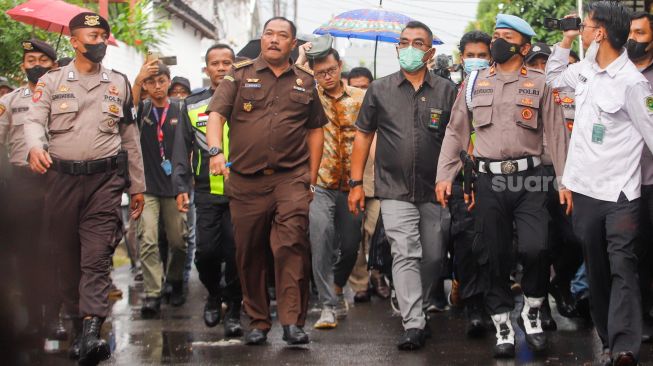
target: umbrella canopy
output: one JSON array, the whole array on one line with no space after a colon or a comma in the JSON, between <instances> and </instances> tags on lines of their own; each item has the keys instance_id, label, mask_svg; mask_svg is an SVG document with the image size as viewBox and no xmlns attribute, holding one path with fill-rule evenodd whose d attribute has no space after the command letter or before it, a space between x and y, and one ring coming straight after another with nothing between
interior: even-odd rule
<instances>
[{"instance_id":1,"label":"umbrella canopy","mask_svg":"<svg viewBox=\"0 0 653 366\"><path fill-rule=\"evenodd\" d=\"M386 11L380 8L375 9L360 9L346 12L338 15L314 31L315 34L330 34L335 37L366 39L385 42L398 42L402 30L407 23L414 19L399 13ZM434 35L433 44L436 45L442 44L442 41Z\"/></svg>"},{"instance_id":2,"label":"umbrella canopy","mask_svg":"<svg viewBox=\"0 0 653 366\"><path fill-rule=\"evenodd\" d=\"M253 39L248 42L237 54L237 56L242 57L246 57L250 59L254 59L254 58L258 57L261 51L260 39ZM291 51L291 56L293 60L297 60L299 54L298 47L306 43L306 41L298 38L297 41L297 47Z\"/></svg>"},{"instance_id":3,"label":"umbrella canopy","mask_svg":"<svg viewBox=\"0 0 653 366\"><path fill-rule=\"evenodd\" d=\"M80 13L89 11L90 10L59 0L30 0L5 12L12 18L17 21L43 29L47 31L63 34L70 35L70 31L68 27L69 21L75 16ZM115 38L110 35L109 40L109 44L116 46L118 45Z\"/></svg>"}]
</instances>

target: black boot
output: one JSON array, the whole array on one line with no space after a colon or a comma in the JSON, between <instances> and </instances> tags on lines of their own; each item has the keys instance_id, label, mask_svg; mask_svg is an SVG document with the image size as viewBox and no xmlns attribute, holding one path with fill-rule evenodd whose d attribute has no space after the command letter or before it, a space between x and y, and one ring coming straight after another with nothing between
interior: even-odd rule
<instances>
[{"instance_id":1,"label":"black boot","mask_svg":"<svg viewBox=\"0 0 653 366\"><path fill-rule=\"evenodd\" d=\"M295 325L290 325L288 326L283 326L283 335L282 339L290 345L307 344L309 343L309 336L304 332L303 328Z\"/></svg>"},{"instance_id":2,"label":"black boot","mask_svg":"<svg viewBox=\"0 0 653 366\"><path fill-rule=\"evenodd\" d=\"M220 322L221 314L221 305L220 301L219 296L214 296L208 295L206 303L204 309L203 315L204 321L206 326L210 327L214 327Z\"/></svg>"},{"instance_id":3,"label":"black boot","mask_svg":"<svg viewBox=\"0 0 653 366\"><path fill-rule=\"evenodd\" d=\"M72 333L73 338L69 346L68 352L69 358L75 360L79 359L80 353L80 346L83 330L82 318L72 318L72 326L73 324Z\"/></svg>"},{"instance_id":4,"label":"black boot","mask_svg":"<svg viewBox=\"0 0 653 366\"><path fill-rule=\"evenodd\" d=\"M551 312L550 305L546 296L540 309L540 320L542 325L542 329L546 331L553 331L557 330L557 324L553 318Z\"/></svg>"},{"instance_id":5,"label":"black boot","mask_svg":"<svg viewBox=\"0 0 653 366\"><path fill-rule=\"evenodd\" d=\"M100 337L100 332L103 321L100 317L88 317L83 320L83 336L81 341L79 365L96 365L101 361L108 359L111 355L108 343Z\"/></svg>"},{"instance_id":6,"label":"black boot","mask_svg":"<svg viewBox=\"0 0 653 366\"><path fill-rule=\"evenodd\" d=\"M484 323L484 317L482 297L478 295L464 300L465 312L466 317L467 321L466 328L466 333L468 337L475 338L482 337L486 330Z\"/></svg>"},{"instance_id":7,"label":"black boot","mask_svg":"<svg viewBox=\"0 0 653 366\"><path fill-rule=\"evenodd\" d=\"M172 293L172 286L168 281L164 281L163 284L161 294L161 298L164 304L170 304L170 300Z\"/></svg>"},{"instance_id":8,"label":"black boot","mask_svg":"<svg viewBox=\"0 0 653 366\"><path fill-rule=\"evenodd\" d=\"M170 298L170 305L177 307L181 306L185 303L186 299L183 289L183 281L171 281L172 291Z\"/></svg>"},{"instance_id":9,"label":"black boot","mask_svg":"<svg viewBox=\"0 0 653 366\"><path fill-rule=\"evenodd\" d=\"M225 314L224 323L224 333L226 337L238 337L242 336L243 332L240 322L241 303L238 301L236 302L231 302L228 304L228 308Z\"/></svg>"},{"instance_id":10,"label":"black boot","mask_svg":"<svg viewBox=\"0 0 653 366\"><path fill-rule=\"evenodd\" d=\"M160 313L161 301L161 297L146 297L143 302L141 309L141 315L143 319L152 319L158 317Z\"/></svg>"}]
</instances>

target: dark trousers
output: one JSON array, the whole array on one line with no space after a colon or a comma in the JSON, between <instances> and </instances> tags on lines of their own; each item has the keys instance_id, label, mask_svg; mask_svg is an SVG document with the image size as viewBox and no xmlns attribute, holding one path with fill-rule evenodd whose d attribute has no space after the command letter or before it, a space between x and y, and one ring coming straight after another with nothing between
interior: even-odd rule
<instances>
[{"instance_id":1,"label":"dark trousers","mask_svg":"<svg viewBox=\"0 0 653 366\"><path fill-rule=\"evenodd\" d=\"M591 314L604 348L609 348L614 355L623 351L632 351L637 357L640 349L642 330L641 300L638 279L638 260L634 250L639 229L640 199L628 201L624 194L620 195L618 202L601 201L575 192L573 196L574 205L573 222L574 230L582 244L589 279Z\"/></svg>"},{"instance_id":2,"label":"dark trousers","mask_svg":"<svg viewBox=\"0 0 653 366\"><path fill-rule=\"evenodd\" d=\"M510 175L495 175L480 173L477 181L476 210L476 227L483 244L487 246L489 263L490 283L486 296L486 305L490 314L510 312L514 307L514 300L509 281L510 273L513 268L513 243L513 221L516 225L518 239L517 248L518 259L523 266L522 288L525 296L538 298L545 296L548 282L547 236L548 228L548 213L546 207L546 193L542 187L542 167L538 167Z\"/></svg>"},{"instance_id":3,"label":"dark trousers","mask_svg":"<svg viewBox=\"0 0 653 366\"><path fill-rule=\"evenodd\" d=\"M47 321L53 320L57 314L61 304L56 290L55 271L50 262L51 255L50 250L43 239L43 212L46 180L44 176L32 172L26 167L19 167L13 166L11 170L11 176L8 181L6 207L11 208L8 218L8 239L5 253L11 260L9 265L13 274L10 278L14 279L21 295L21 302L28 312L29 323L35 326L41 326L41 316L44 305L46 311L45 316Z\"/></svg>"},{"instance_id":4,"label":"dark trousers","mask_svg":"<svg viewBox=\"0 0 653 366\"><path fill-rule=\"evenodd\" d=\"M462 183L456 181L453 185L451 198L449 200L449 208L451 216L450 239L453 245L454 259L454 273L456 278L460 284L460 293L462 299L467 299L482 294L486 291L488 283L487 278L487 258L483 256L483 241L474 239L476 238L474 213L467 210L467 205L464 200Z\"/></svg>"},{"instance_id":5,"label":"dark trousers","mask_svg":"<svg viewBox=\"0 0 653 366\"><path fill-rule=\"evenodd\" d=\"M639 260L639 267L640 287L641 291L643 308L646 320L651 322L651 316L646 314L650 311L653 304L653 298L651 288L651 284L653 279L653 275L651 265L653 262L653 250L651 249L653 234L653 185L642 185L641 190L641 222L640 239L637 243L637 253Z\"/></svg>"},{"instance_id":6,"label":"dark trousers","mask_svg":"<svg viewBox=\"0 0 653 366\"><path fill-rule=\"evenodd\" d=\"M246 176L232 173L228 185L230 193L230 203L236 246L236 257L243 294L244 308L250 319L250 328L269 329L271 325L267 287L268 265L269 253L273 256L279 321L283 325L304 325L308 306L311 267L310 246L308 238L309 193L310 176L307 165L292 170L267 176Z\"/></svg>"},{"instance_id":7,"label":"dark trousers","mask_svg":"<svg viewBox=\"0 0 653 366\"><path fill-rule=\"evenodd\" d=\"M72 316L77 313L81 316L98 316L103 318L109 315L110 309L108 298L110 283L110 272L112 256L117 245L122 236L122 221L120 209L121 197L127 181L115 171L90 175L73 176L49 170L47 176L44 214L47 237L53 252L53 261L58 269L61 294L65 307Z\"/></svg>"},{"instance_id":8,"label":"dark trousers","mask_svg":"<svg viewBox=\"0 0 653 366\"><path fill-rule=\"evenodd\" d=\"M211 296L215 296L226 302L235 302L240 303L243 299L235 259L235 248L231 218L228 203L216 203L209 200L195 201L197 220L196 226L197 242L194 261L201 281ZM222 290L220 285L222 274L222 262L225 262L225 274L224 278L226 286Z\"/></svg>"},{"instance_id":9,"label":"dark trousers","mask_svg":"<svg viewBox=\"0 0 653 366\"><path fill-rule=\"evenodd\" d=\"M548 178L547 197L547 207L550 217L548 232L549 234L549 251L551 263L555 272L554 282L561 284L567 291L575 275L583 260L582 253L582 248L578 239L573 231L571 216L566 215L566 206L560 205L559 192L555 189L554 184L555 174L553 166L545 165L543 168L543 176Z\"/></svg>"}]
</instances>

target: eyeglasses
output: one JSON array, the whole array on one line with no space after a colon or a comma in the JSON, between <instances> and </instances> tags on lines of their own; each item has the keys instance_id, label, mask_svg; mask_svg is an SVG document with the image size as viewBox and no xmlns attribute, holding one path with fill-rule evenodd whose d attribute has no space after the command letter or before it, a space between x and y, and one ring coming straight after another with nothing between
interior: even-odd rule
<instances>
[{"instance_id":1,"label":"eyeglasses","mask_svg":"<svg viewBox=\"0 0 653 366\"><path fill-rule=\"evenodd\" d=\"M421 40L417 40L413 42L412 43L406 40L403 40L398 43L398 48L402 49L407 48L412 45L414 48L418 48L422 49L426 46L429 46Z\"/></svg>"},{"instance_id":2,"label":"eyeglasses","mask_svg":"<svg viewBox=\"0 0 653 366\"><path fill-rule=\"evenodd\" d=\"M596 26L586 25L585 23L581 23L579 26L579 28L580 32L584 32L584 29L587 28L591 28L596 29L601 27Z\"/></svg>"},{"instance_id":3,"label":"eyeglasses","mask_svg":"<svg viewBox=\"0 0 653 366\"><path fill-rule=\"evenodd\" d=\"M334 77L336 74L338 70L338 66L334 66L324 71L316 72L315 75L316 78L323 79L327 77L327 75L331 77Z\"/></svg>"}]
</instances>

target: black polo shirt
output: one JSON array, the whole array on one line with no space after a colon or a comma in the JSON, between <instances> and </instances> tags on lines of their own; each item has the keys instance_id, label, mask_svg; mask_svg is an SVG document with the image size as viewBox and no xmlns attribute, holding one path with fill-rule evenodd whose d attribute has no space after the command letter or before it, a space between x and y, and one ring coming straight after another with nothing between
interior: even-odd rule
<instances>
[{"instance_id":1,"label":"black polo shirt","mask_svg":"<svg viewBox=\"0 0 653 366\"><path fill-rule=\"evenodd\" d=\"M391 199L417 203L435 202L435 181L437 164L444 134L457 93L455 85L448 80L427 72L423 83L417 92L401 71L382 78L374 81L368 89L356 123L357 129L368 133L377 132L377 140L375 167L375 196L381 199Z\"/></svg>"}]
</instances>

